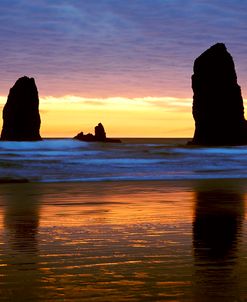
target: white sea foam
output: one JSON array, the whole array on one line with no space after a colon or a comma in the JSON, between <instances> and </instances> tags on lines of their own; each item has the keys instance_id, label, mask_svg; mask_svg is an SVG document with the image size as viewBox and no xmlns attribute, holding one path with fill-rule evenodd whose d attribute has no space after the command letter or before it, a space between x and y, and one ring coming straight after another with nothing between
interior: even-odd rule
<instances>
[{"instance_id":1,"label":"white sea foam","mask_svg":"<svg viewBox=\"0 0 247 302\"><path fill-rule=\"evenodd\" d=\"M70 139L47 139L39 142L0 142L0 168L1 178L17 179L24 178L32 182L51 182L94 181L135 180L154 180L197 179L220 178L246 178L247 158L247 146L235 147L204 148L198 147L191 147L186 145L186 140L182 139L123 139L122 144L90 143L82 142Z\"/></svg>"}]
</instances>

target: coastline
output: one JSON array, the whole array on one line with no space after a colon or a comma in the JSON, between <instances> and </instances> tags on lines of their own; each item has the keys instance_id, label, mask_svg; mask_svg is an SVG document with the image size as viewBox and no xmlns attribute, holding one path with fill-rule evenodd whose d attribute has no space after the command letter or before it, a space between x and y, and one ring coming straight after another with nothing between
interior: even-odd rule
<instances>
[{"instance_id":1,"label":"coastline","mask_svg":"<svg viewBox=\"0 0 247 302\"><path fill-rule=\"evenodd\" d=\"M196 178L180 179L182 178L174 179L131 179L99 180L90 179L81 181L79 180L50 181L30 181L25 178L14 179L10 178L0 178L0 187L6 185L14 186L15 185L48 185L52 186L59 185L63 186L68 185L68 186L72 185L91 186L98 185L103 186L114 185L112 186L123 185L139 185L143 184L144 185L148 184L149 186L153 185L173 185L181 187L188 186L192 186L195 184L212 183L210 184L220 185L220 183L230 184L232 185L243 184L247 183L247 175L246 178L240 177L221 177L223 178L216 177L200 178Z\"/></svg>"}]
</instances>

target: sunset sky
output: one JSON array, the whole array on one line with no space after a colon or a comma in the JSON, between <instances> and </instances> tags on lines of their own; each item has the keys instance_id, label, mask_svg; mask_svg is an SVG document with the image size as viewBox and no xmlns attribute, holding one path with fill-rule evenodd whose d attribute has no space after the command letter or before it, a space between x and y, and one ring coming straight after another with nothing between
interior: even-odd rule
<instances>
[{"instance_id":1,"label":"sunset sky","mask_svg":"<svg viewBox=\"0 0 247 302\"><path fill-rule=\"evenodd\" d=\"M81 131L90 132L98 122L103 122L109 137L189 137L193 135L194 123L191 112L192 93L191 86L191 77L194 59L214 43L223 42L234 58L239 83L242 89L243 97L247 99L247 1L239 0L118 0L53 0L0 0L0 74L0 107L4 105L10 88L18 78L24 75L35 78L40 97L40 111L42 120L41 133L42 137L70 137Z\"/></svg>"}]
</instances>

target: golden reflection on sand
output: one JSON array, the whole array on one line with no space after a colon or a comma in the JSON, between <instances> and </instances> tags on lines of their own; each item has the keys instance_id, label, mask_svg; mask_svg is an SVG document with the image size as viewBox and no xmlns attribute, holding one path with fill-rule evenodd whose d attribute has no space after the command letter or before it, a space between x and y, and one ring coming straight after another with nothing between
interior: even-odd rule
<instances>
[{"instance_id":1,"label":"golden reflection on sand","mask_svg":"<svg viewBox=\"0 0 247 302\"><path fill-rule=\"evenodd\" d=\"M78 185L79 187L75 189L73 193L64 191L63 196L55 194L51 194L45 197L43 204L49 204L49 207L43 207L40 216L40 222L41 226L49 225L49 226L58 224L69 226L83 225L112 224L122 225L135 223L152 223L156 222L160 223L173 224L177 221L184 220L188 222L191 218L192 212L192 206L188 206L194 195L190 192L173 192L159 186L146 185L138 188L138 182L134 190L131 186L125 185L120 191L116 184L109 184L97 185L97 191L93 187L91 191L83 185ZM182 211L177 211L178 203L180 207L184 206Z\"/></svg>"},{"instance_id":2,"label":"golden reflection on sand","mask_svg":"<svg viewBox=\"0 0 247 302\"><path fill-rule=\"evenodd\" d=\"M5 185L0 187L1 241L0 250L1 286L3 295L10 301L18 296L20 301L51 301L55 300L76 301L156 301L164 300L181 301L196 301L202 292L209 290L212 295L216 292L222 279L226 284L232 279L232 284L225 290L229 297L237 297L236 288L241 294L241 298L245 298L245 282L246 271L245 267L239 268L246 250L245 245L240 246L244 221L244 211L246 196L244 189L234 186L233 192L218 191L219 186L228 188L230 183L220 182L211 195L212 190L200 182L135 182L131 183L120 182L118 183L29 184L17 185ZM224 228L229 236L222 239ZM222 229L216 227L216 221L223 225ZM212 230L211 235L207 235L208 228ZM216 245L220 239L224 245ZM213 220L216 214L218 220ZM221 260L216 259L217 254Z\"/></svg>"}]
</instances>

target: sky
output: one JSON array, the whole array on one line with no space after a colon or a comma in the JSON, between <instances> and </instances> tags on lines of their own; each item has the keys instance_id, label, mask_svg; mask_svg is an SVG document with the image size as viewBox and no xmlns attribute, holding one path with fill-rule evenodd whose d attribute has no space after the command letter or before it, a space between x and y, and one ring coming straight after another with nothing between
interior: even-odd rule
<instances>
[{"instance_id":1,"label":"sky","mask_svg":"<svg viewBox=\"0 0 247 302\"><path fill-rule=\"evenodd\" d=\"M191 111L192 100L191 77L195 58L212 45L218 42L223 42L233 57L243 97L247 99L247 1L243 0L90 0L0 0L0 107L3 107L10 89L18 78L24 75L35 78L40 97L41 135L45 137L71 137L81 131L90 133L98 122L102 122L109 137L192 137L194 129L194 123Z\"/></svg>"}]
</instances>

